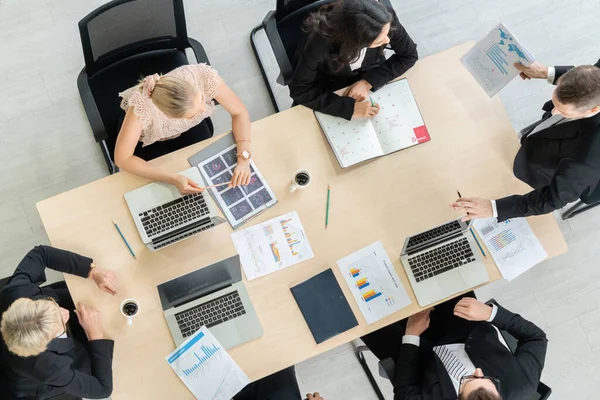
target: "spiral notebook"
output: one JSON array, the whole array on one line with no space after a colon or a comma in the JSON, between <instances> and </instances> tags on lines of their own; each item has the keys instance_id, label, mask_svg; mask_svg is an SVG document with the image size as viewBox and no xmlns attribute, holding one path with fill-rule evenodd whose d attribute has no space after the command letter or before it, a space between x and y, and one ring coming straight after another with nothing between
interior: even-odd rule
<instances>
[{"instance_id":1,"label":"spiral notebook","mask_svg":"<svg viewBox=\"0 0 600 400\"><path fill-rule=\"evenodd\" d=\"M371 94L371 99L381 107L378 115L370 119L361 119L349 121L341 118L315 112L316 117L336 156L341 167L345 168L370 159L387 155L394 152L429 141L430 137L407 79L402 79L385 86L376 92Z\"/></svg>"}]
</instances>

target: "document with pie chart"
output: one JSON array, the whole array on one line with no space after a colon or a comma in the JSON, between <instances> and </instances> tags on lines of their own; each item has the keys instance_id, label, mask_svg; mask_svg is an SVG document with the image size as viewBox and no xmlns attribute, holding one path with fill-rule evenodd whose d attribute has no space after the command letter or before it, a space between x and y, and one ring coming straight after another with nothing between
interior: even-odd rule
<instances>
[{"instance_id":1,"label":"document with pie chart","mask_svg":"<svg viewBox=\"0 0 600 400\"><path fill-rule=\"evenodd\" d=\"M288 267L313 257L313 252L297 212L294 211L237 232L231 235L235 248L239 255L244 272L248 280L252 280Z\"/></svg>"}]
</instances>

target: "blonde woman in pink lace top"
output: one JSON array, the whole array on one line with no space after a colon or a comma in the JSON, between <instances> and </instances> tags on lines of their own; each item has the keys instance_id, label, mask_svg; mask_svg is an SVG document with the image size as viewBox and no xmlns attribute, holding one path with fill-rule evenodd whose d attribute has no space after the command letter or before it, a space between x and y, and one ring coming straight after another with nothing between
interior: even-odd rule
<instances>
[{"instance_id":1,"label":"blonde woman in pink lace top","mask_svg":"<svg viewBox=\"0 0 600 400\"><path fill-rule=\"evenodd\" d=\"M218 75L215 69L206 64L181 66L163 76L156 74L147 77L139 84L120 93L122 107L126 112L116 143L114 156L115 164L121 169L142 177L175 185L182 194L196 193L204 190L197 183L182 175L168 172L154 166L134 154L139 141L142 147L150 146L157 142L171 140L182 135L189 135L199 123L211 115L214 109L213 99L217 100L221 106L231 114L233 132L237 145L238 163L233 175L231 186L246 185L250 180L250 151L251 139L249 115L243 103Z\"/></svg>"}]
</instances>

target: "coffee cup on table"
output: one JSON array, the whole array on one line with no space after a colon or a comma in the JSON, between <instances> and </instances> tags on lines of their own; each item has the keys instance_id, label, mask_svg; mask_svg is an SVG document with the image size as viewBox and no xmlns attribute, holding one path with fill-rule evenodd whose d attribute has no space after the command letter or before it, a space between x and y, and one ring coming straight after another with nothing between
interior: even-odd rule
<instances>
[{"instance_id":1,"label":"coffee cup on table","mask_svg":"<svg viewBox=\"0 0 600 400\"><path fill-rule=\"evenodd\" d=\"M127 325L130 326L132 325L133 319L139 312L139 303L134 299L130 298L123 301L120 308L122 313L127 319Z\"/></svg>"},{"instance_id":2,"label":"coffee cup on table","mask_svg":"<svg viewBox=\"0 0 600 400\"><path fill-rule=\"evenodd\" d=\"M292 185L290 188L290 192L294 192L295 190L303 188L309 185L311 181L311 177L309 172L306 170L302 169L295 172Z\"/></svg>"}]
</instances>

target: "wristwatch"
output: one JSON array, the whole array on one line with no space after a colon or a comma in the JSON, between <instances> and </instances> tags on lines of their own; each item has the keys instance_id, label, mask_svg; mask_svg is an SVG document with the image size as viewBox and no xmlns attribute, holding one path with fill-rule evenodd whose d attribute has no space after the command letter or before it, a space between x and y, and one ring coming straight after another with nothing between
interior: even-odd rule
<instances>
[{"instance_id":1,"label":"wristwatch","mask_svg":"<svg viewBox=\"0 0 600 400\"><path fill-rule=\"evenodd\" d=\"M240 153L238 152L237 156L243 158L245 160L250 160L251 156L251 154L248 150L244 150Z\"/></svg>"},{"instance_id":2,"label":"wristwatch","mask_svg":"<svg viewBox=\"0 0 600 400\"><path fill-rule=\"evenodd\" d=\"M96 267L96 265L93 261L90 265L90 268L88 274L88 278L91 277L93 271Z\"/></svg>"}]
</instances>

